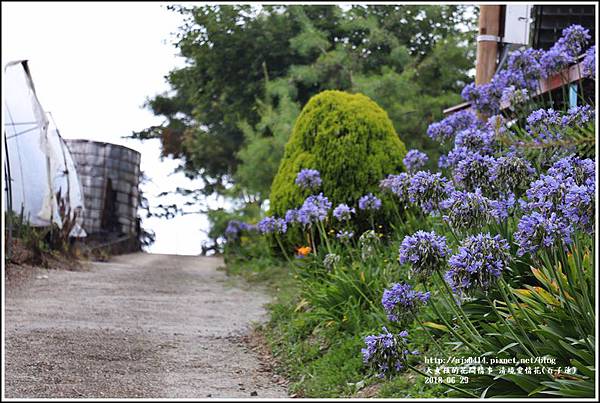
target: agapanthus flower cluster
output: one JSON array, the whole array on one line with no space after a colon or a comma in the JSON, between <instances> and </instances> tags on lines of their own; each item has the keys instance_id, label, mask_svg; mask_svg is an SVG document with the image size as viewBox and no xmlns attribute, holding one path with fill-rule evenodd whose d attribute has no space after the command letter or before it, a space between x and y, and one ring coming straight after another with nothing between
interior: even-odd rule
<instances>
[{"instance_id":1,"label":"agapanthus flower cluster","mask_svg":"<svg viewBox=\"0 0 600 403\"><path fill-rule=\"evenodd\" d=\"M382 378L400 373L407 369L407 361L409 355L417 355L419 351L409 351L407 342L408 332L404 330L398 334L393 334L388 331L387 328L383 327L384 334L365 336L365 347L361 351L364 363L374 369L378 373L378 377Z\"/></svg>"},{"instance_id":2,"label":"agapanthus flower cluster","mask_svg":"<svg viewBox=\"0 0 600 403\"><path fill-rule=\"evenodd\" d=\"M526 129L528 133L536 143L545 143L562 139L562 115L558 112L551 108L547 109L539 109L532 112L526 119L527 122Z\"/></svg>"},{"instance_id":3,"label":"agapanthus flower cluster","mask_svg":"<svg viewBox=\"0 0 600 403\"><path fill-rule=\"evenodd\" d=\"M482 129L466 129L457 133L455 140L455 147L460 148L465 147L467 150L479 152L483 154L488 154L494 151L495 143L495 134L493 131Z\"/></svg>"},{"instance_id":4,"label":"agapanthus flower cluster","mask_svg":"<svg viewBox=\"0 0 600 403\"><path fill-rule=\"evenodd\" d=\"M323 264L328 270L333 270L335 267L340 261L341 257L337 254L329 253L324 257Z\"/></svg>"},{"instance_id":5,"label":"agapanthus flower cluster","mask_svg":"<svg viewBox=\"0 0 600 403\"><path fill-rule=\"evenodd\" d=\"M505 88L502 92L501 101L500 99L501 104L505 104L509 105L514 108L516 106L526 103L530 99L529 92L528 88L518 88L513 85Z\"/></svg>"},{"instance_id":6,"label":"agapanthus flower cluster","mask_svg":"<svg viewBox=\"0 0 600 403\"><path fill-rule=\"evenodd\" d=\"M473 191L478 188L479 188L486 193L492 190L493 185L490 181L490 172L495 163L494 157L487 155L482 155L479 153L466 154L463 159L459 161L454 170L453 175L454 182L456 186L469 191Z\"/></svg>"},{"instance_id":7,"label":"agapanthus flower cluster","mask_svg":"<svg viewBox=\"0 0 600 403\"><path fill-rule=\"evenodd\" d=\"M570 223L579 228L585 232L590 234L594 232L595 204L595 180L592 178L582 185L572 185L565 196L565 202L561 209L562 213Z\"/></svg>"},{"instance_id":8,"label":"agapanthus flower cluster","mask_svg":"<svg viewBox=\"0 0 600 403\"><path fill-rule=\"evenodd\" d=\"M412 172L416 171L424 166L427 162L429 158L426 154L416 149L413 149L408 151L403 161L407 171Z\"/></svg>"},{"instance_id":9,"label":"agapanthus flower cluster","mask_svg":"<svg viewBox=\"0 0 600 403\"><path fill-rule=\"evenodd\" d=\"M559 242L569 245L572 241L572 235L576 228L592 234L594 230L595 176L595 162L590 159L581 159L575 156L569 156L559 160L543 175L538 180L534 181L526 192L527 200L521 204L526 214L521 217L515 237L519 247L519 255L538 252L540 246L548 247Z\"/></svg>"},{"instance_id":10,"label":"agapanthus flower cluster","mask_svg":"<svg viewBox=\"0 0 600 403\"><path fill-rule=\"evenodd\" d=\"M451 256L448 262L449 268L445 275L445 279L455 293L462 295L477 290L487 291L494 282L501 277L503 271L507 269L511 261L508 242L497 235L492 237L489 233L470 236L463 240L457 253Z\"/></svg>"},{"instance_id":11,"label":"agapanthus flower cluster","mask_svg":"<svg viewBox=\"0 0 600 403\"><path fill-rule=\"evenodd\" d=\"M490 167L489 174L489 181L493 184L494 188L503 193L510 193L521 194L527 189L529 184L536 173L530 162L526 159L514 153L510 153L496 159L494 164Z\"/></svg>"},{"instance_id":12,"label":"agapanthus flower cluster","mask_svg":"<svg viewBox=\"0 0 600 403\"><path fill-rule=\"evenodd\" d=\"M458 132L468 128L474 128L481 127L483 123L472 110L462 110L448 116L439 122L432 123L427 130L427 135L431 138L443 142L452 139Z\"/></svg>"},{"instance_id":13,"label":"agapanthus flower cluster","mask_svg":"<svg viewBox=\"0 0 600 403\"><path fill-rule=\"evenodd\" d=\"M501 193L494 199L490 200L491 212L493 216L497 222L502 222L508 219L510 215L514 213L518 205L517 200L514 193Z\"/></svg>"},{"instance_id":14,"label":"agapanthus flower cluster","mask_svg":"<svg viewBox=\"0 0 600 403\"><path fill-rule=\"evenodd\" d=\"M543 73L543 77L548 77L557 72L565 68L574 61L577 56L582 53L584 49L591 37L588 30L579 25L571 25L563 30L561 38L542 56L541 62Z\"/></svg>"},{"instance_id":15,"label":"agapanthus flower cluster","mask_svg":"<svg viewBox=\"0 0 600 403\"><path fill-rule=\"evenodd\" d=\"M513 72L518 72L521 76L522 83L521 87L525 87L524 89L536 87L538 81L542 74L541 58L543 54L543 50L537 49L529 48L524 50L516 50L511 53L507 61L507 70Z\"/></svg>"},{"instance_id":16,"label":"agapanthus flower cluster","mask_svg":"<svg viewBox=\"0 0 600 403\"><path fill-rule=\"evenodd\" d=\"M408 190L410 183L410 175L406 173L401 173L397 175L390 174L384 179L380 183L380 189L389 191L399 198L403 202L408 202Z\"/></svg>"},{"instance_id":17,"label":"agapanthus flower cluster","mask_svg":"<svg viewBox=\"0 0 600 403\"><path fill-rule=\"evenodd\" d=\"M573 59L581 54L591 38L589 30L578 24L574 24L563 29L561 38L557 41L553 47L561 49Z\"/></svg>"},{"instance_id":18,"label":"agapanthus flower cluster","mask_svg":"<svg viewBox=\"0 0 600 403\"><path fill-rule=\"evenodd\" d=\"M342 242L346 242L345 243L350 241L354 235L354 232L352 231L345 230L341 230L336 233L336 238Z\"/></svg>"},{"instance_id":19,"label":"agapanthus flower cluster","mask_svg":"<svg viewBox=\"0 0 600 403\"><path fill-rule=\"evenodd\" d=\"M551 108L547 109L539 109L532 112L527 118L527 123L526 130L536 143L545 143L560 140L563 136L564 130L569 127L581 126L595 119L595 111L588 105L584 106L577 106L570 108L566 114L561 113Z\"/></svg>"},{"instance_id":20,"label":"agapanthus flower cluster","mask_svg":"<svg viewBox=\"0 0 600 403\"><path fill-rule=\"evenodd\" d=\"M583 74L587 75L593 79L595 79L596 67L596 61L595 63L596 55L595 46L591 46L587 51L584 58L583 63Z\"/></svg>"},{"instance_id":21,"label":"agapanthus flower cluster","mask_svg":"<svg viewBox=\"0 0 600 403\"><path fill-rule=\"evenodd\" d=\"M300 209L291 209L287 211L286 210L285 219L285 220L288 225L292 225L296 223L300 223Z\"/></svg>"},{"instance_id":22,"label":"agapanthus flower cluster","mask_svg":"<svg viewBox=\"0 0 600 403\"><path fill-rule=\"evenodd\" d=\"M377 234L374 230L366 230L359 238L359 246L361 250L361 259L365 260L371 257L375 256L376 252L377 252L377 248L380 243L380 239Z\"/></svg>"},{"instance_id":23,"label":"agapanthus flower cluster","mask_svg":"<svg viewBox=\"0 0 600 403\"><path fill-rule=\"evenodd\" d=\"M412 319L422 305L426 304L430 296L430 292L422 292L414 290L408 283L395 283L391 288L384 291L382 299L382 304L390 321L396 322L400 322L407 318Z\"/></svg>"},{"instance_id":24,"label":"agapanthus flower cluster","mask_svg":"<svg viewBox=\"0 0 600 403\"><path fill-rule=\"evenodd\" d=\"M418 205L427 214L439 209L439 204L442 200L446 199L449 193L453 190L451 185L445 177L442 177L441 173L432 173L428 171L419 171L411 176L408 191L409 201Z\"/></svg>"},{"instance_id":25,"label":"agapanthus flower cluster","mask_svg":"<svg viewBox=\"0 0 600 403\"><path fill-rule=\"evenodd\" d=\"M565 157L564 157L554 163L553 166L548 169L547 174L556 178L564 180L571 179L578 185L584 184L590 180L594 180L595 176L595 161L588 158L584 159L580 158L575 155L570 155Z\"/></svg>"},{"instance_id":26,"label":"agapanthus flower cluster","mask_svg":"<svg viewBox=\"0 0 600 403\"><path fill-rule=\"evenodd\" d=\"M339 204L333 211L333 216L337 219L341 221L347 221L351 219L352 215L356 212L354 208L351 208L345 204Z\"/></svg>"},{"instance_id":27,"label":"agapanthus flower cluster","mask_svg":"<svg viewBox=\"0 0 600 403\"><path fill-rule=\"evenodd\" d=\"M285 233L287 230L287 224L285 219L273 217L266 217L260 221L257 225L259 231L264 234L281 233Z\"/></svg>"},{"instance_id":28,"label":"agapanthus flower cluster","mask_svg":"<svg viewBox=\"0 0 600 403\"><path fill-rule=\"evenodd\" d=\"M482 113L490 115L497 114L500 109L500 99L502 95L503 88L501 88L493 79L492 82L477 86L473 83L466 85L462 90L461 95L463 99L471 103L471 106L476 110Z\"/></svg>"},{"instance_id":29,"label":"agapanthus flower cluster","mask_svg":"<svg viewBox=\"0 0 600 403\"><path fill-rule=\"evenodd\" d=\"M255 228L250 224L237 220L230 220L225 230L225 234L228 239L234 239L238 238L242 231L249 231Z\"/></svg>"},{"instance_id":30,"label":"agapanthus flower cluster","mask_svg":"<svg viewBox=\"0 0 600 403\"><path fill-rule=\"evenodd\" d=\"M531 183L530 187L526 193L528 201L524 207L526 211L532 211L537 210L543 212L559 211L564 204L566 195L571 187L575 185L593 185L595 188L595 164L593 160L587 159L583 159L573 156L569 156L559 160L543 175L537 180Z\"/></svg>"},{"instance_id":31,"label":"agapanthus flower cluster","mask_svg":"<svg viewBox=\"0 0 600 403\"><path fill-rule=\"evenodd\" d=\"M425 279L431 276L435 270L443 267L446 261L446 257L450 251L447 246L445 237L438 235L434 232L417 231L414 235L404 237L399 250L399 262L402 264L410 264L411 268L411 273L418 279Z\"/></svg>"},{"instance_id":32,"label":"agapanthus flower cluster","mask_svg":"<svg viewBox=\"0 0 600 403\"><path fill-rule=\"evenodd\" d=\"M319 171L312 169L302 169L298 174L295 181L296 185L300 186L301 188L313 190L318 189L321 185L322 181L321 180Z\"/></svg>"},{"instance_id":33,"label":"agapanthus flower cluster","mask_svg":"<svg viewBox=\"0 0 600 403\"><path fill-rule=\"evenodd\" d=\"M359 209L364 210L377 210L381 208L382 203L380 199L375 196L371 193L367 194L368 195L363 196L359 199L358 204Z\"/></svg>"},{"instance_id":34,"label":"agapanthus flower cluster","mask_svg":"<svg viewBox=\"0 0 600 403\"><path fill-rule=\"evenodd\" d=\"M498 114L500 108L503 95L506 101L517 96L523 98L526 94L522 90L532 91L537 89L539 77L545 78L567 67L582 52L590 38L589 31L578 25L573 25L564 29L561 38L547 51L529 49L522 51L514 51L510 54L506 68L498 72L489 83L477 86L473 83L466 85L461 94L464 99L470 102L472 107L479 112L490 115ZM514 87L514 89L506 91L510 87Z\"/></svg>"},{"instance_id":35,"label":"agapanthus flower cluster","mask_svg":"<svg viewBox=\"0 0 600 403\"><path fill-rule=\"evenodd\" d=\"M474 151L462 146L455 146L448 154L447 156L440 156L440 168L448 167L453 168L457 166L459 162L475 154L480 154L476 151ZM442 157L444 157L444 161L442 165Z\"/></svg>"},{"instance_id":36,"label":"agapanthus flower cluster","mask_svg":"<svg viewBox=\"0 0 600 403\"><path fill-rule=\"evenodd\" d=\"M443 218L451 227L460 230L472 229L480 227L492 221L494 217L491 200L481 194L481 190L477 188L474 192L454 191L449 198L441 204L445 211Z\"/></svg>"},{"instance_id":37,"label":"agapanthus flower cluster","mask_svg":"<svg viewBox=\"0 0 600 403\"><path fill-rule=\"evenodd\" d=\"M550 247L561 241L565 243L570 243L573 230L571 225L563 218L555 212L543 214L539 212L535 211L530 214L523 215L519 221L518 228L514 235L515 240L519 247L516 255L521 256L527 253L534 253L542 247Z\"/></svg>"},{"instance_id":38,"label":"agapanthus flower cluster","mask_svg":"<svg viewBox=\"0 0 600 403\"><path fill-rule=\"evenodd\" d=\"M307 197L298 212L298 220L301 224L306 225L322 221L327 217L328 213L332 206L332 203L321 192L320 194Z\"/></svg>"},{"instance_id":39,"label":"agapanthus flower cluster","mask_svg":"<svg viewBox=\"0 0 600 403\"><path fill-rule=\"evenodd\" d=\"M582 126L586 124L591 121L595 120L595 112L593 108L589 105L582 106L577 106L571 107L568 111L566 115L562 116L561 123L562 128L570 127L577 127Z\"/></svg>"}]
</instances>

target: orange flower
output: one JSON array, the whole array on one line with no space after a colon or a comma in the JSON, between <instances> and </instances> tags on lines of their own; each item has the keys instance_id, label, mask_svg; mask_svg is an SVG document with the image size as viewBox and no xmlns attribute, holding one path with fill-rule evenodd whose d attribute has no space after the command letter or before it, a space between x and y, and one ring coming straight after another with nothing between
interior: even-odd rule
<instances>
[{"instance_id":1,"label":"orange flower","mask_svg":"<svg viewBox=\"0 0 600 403\"><path fill-rule=\"evenodd\" d=\"M305 257L313 250L308 246L304 246L296 249L298 255Z\"/></svg>"}]
</instances>

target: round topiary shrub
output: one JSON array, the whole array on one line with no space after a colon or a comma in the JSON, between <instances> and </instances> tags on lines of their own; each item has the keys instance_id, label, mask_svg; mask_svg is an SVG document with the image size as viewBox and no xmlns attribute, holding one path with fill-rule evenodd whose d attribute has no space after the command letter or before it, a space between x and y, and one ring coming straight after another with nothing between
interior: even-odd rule
<instances>
[{"instance_id":1,"label":"round topiary shrub","mask_svg":"<svg viewBox=\"0 0 600 403\"><path fill-rule=\"evenodd\" d=\"M308 195L316 192L309 189L304 189L295 184L297 173L303 169L315 169L319 171L322 181L321 187L316 193L322 191L335 206L341 203L356 206L360 197L370 192L379 193L379 182L389 174L403 171L402 160L406 153L405 145L398 137L386 112L367 96L360 94L352 94L340 91L324 91L310 99L303 109L296 122L292 134L285 147L284 155L272 185L270 197L271 214L283 216L288 209L299 207ZM384 205L377 215L381 217L387 216L386 211L389 207Z\"/></svg>"}]
</instances>

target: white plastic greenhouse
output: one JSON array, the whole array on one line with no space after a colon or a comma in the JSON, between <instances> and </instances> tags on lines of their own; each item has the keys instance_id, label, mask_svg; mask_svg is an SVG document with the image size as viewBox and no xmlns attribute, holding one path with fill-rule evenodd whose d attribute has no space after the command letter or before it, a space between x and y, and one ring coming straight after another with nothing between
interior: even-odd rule
<instances>
[{"instance_id":1,"label":"white plastic greenhouse","mask_svg":"<svg viewBox=\"0 0 600 403\"><path fill-rule=\"evenodd\" d=\"M51 122L38 100L27 62L23 60L8 63L4 70L4 139L3 150L5 195L4 212L11 210L17 214L23 214L25 220L32 226L42 227L56 224L60 229L67 219L73 226L69 236L85 238L86 234L81 225L84 203L81 185L71 153L56 127Z\"/></svg>"}]
</instances>

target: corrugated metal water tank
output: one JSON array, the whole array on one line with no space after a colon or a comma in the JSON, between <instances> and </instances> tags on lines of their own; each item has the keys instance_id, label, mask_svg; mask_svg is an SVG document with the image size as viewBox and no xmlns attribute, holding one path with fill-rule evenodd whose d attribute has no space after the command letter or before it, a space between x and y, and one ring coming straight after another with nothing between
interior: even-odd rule
<instances>
[{"instance_id":1,"label":"corrugated metal water tank","mask_svg":"<svg viewBox=\"0 0 600 403\"><path fill-rule=\"evenodd\" d=\"M139 195L140 153L126 147L114 144L87 140L66 140L74 159L83 189L85 203L84 228L89 234L116 233L131 235L137 234L137 212L139 201Z\"/></svg>"}]
</instances>

